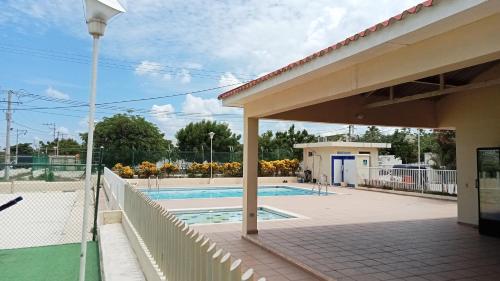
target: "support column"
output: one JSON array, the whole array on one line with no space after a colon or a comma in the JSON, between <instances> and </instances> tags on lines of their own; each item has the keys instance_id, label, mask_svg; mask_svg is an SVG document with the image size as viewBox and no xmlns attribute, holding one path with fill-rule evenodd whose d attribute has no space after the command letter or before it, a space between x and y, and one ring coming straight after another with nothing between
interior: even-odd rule
<instances>
[{"instance_id":1,"label":"support column","mask_svg":"<svg viewBox=\"0 0 500 281\"><path fill-rule=\"evenodd\" d=\"M258 118L251 118L244 115L244 141L243 170L243 186L244 190L243 197L243 226L242 233L243 235L250 234L258 234L257 225L257 196L258 176L257 172L258 162Z\"/></svg>"}]
</instances>

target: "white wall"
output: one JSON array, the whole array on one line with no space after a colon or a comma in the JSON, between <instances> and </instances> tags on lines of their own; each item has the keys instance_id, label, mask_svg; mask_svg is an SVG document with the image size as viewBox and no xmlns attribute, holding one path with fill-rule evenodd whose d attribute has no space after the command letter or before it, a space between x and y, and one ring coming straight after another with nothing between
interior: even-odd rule
<instances>
[{"instance_id":1,"label":"white wall","mask_svg":"<svg viewBox=\"0 0 500 281\"><path fill-rule=\"evenodd\" d=\"M328 180L331 181L331 155L346 152L356 156L357 167L358 169L358 174L368 173L367 167L372 166L378 166L378 148L363 148L341 147L324 147L322 148L304 148L303 155L303 164L304 170L311 170L313 174L313 178L319 179L322 174L326 174L328 176ZM360 152L370 152L370 155L359 155ZM368 160L368 166L363 166L363 160ZM312 150L315 156L312 157L308 155Z\"/></svg>"},{"instance_id":2,"label":"white wall","mask_svg":"<svg viewBox=\"0 0 500 281\"><path fill-rule=\"evenodd\" d=\"M448 96L438 103L440 121L442 126L456 127L457 161L458 203L458 221L465 223L478 225L478 203L477 190L475 187L475 181L477 177L476 158L476 149L482 147L496 147L500 146L500 86L485 89L465 92ZM497 77L499 72L496 72Z\"/></svg>"}]
</instances>

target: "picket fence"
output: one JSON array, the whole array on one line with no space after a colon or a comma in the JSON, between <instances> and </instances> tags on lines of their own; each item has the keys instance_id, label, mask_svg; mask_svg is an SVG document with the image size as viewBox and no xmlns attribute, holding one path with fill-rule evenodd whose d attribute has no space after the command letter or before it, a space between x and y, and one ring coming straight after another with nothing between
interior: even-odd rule
<instances>
[{"instance_id":1,"label":"picket fence","mask_svg":"<svg viewBox=\"0 0 500 281\"><path fill-rule=\"evenodd\" d=\"M128 184L126 184L124 190L124 212L136 230L167 280L182 281L256 281L254 269L249 269L242 273L241 259L234 259L229 252L224 251L203 234L197 232L162 206ZM265 281L265 278L261 278L257 281Z\"/></svg>"}]
</instances>

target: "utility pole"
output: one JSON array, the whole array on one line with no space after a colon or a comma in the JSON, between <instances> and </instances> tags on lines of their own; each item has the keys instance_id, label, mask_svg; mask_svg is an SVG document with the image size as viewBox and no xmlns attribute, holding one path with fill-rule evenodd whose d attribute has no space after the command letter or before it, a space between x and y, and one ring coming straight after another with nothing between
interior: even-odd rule
<instances>
[{"instance_id":1,"label":"utility pole","mask_svg":"<svg viewBox=\"0 0 500 281\"><path fill-rule=\"evenodd\" d=\"M44 123L43 125L50 127L49 128L49 129L53 130L53 139L55 142L56 138L56 124L54 123Z\"/></svg>"},{"instance_id":2,"label":"utility pole","mask_svg":"<svg viewBox=\"0 0 500 281\"><path fill-rule=\"evenodd\" d=\"M12 91L8 91L8 104L6 116L7 125L6 126L6 140L5 159L5 180L9 180L10 164L10 136L12 117Z\"/></svg>"},{"instance_id":3,"label":"utility pole","mask_svg":"<svg viewBox=\"0 0 500 281\"><path fill-rule=\"evenodd\" d=\"M61 133L58 131L57 133L57 137L56 152L56 156L59 156L59 145L61 137L63 140L65 135L66 134Z\"/></svg>"},{"instance_id":4,"label":"utility pole","mask_svg":"<svg viewBox=\"0 0 500 281\"><path fill-rule=\"evenodd\" d=\"M348 142L351 142L352 141L352 137L354 133L354 125L349 125L348 128Z\"/></svg>"},{"instance_id":5,"label":"utility pole","mask_svg":"<svg viewBox=\"0 0 500 281\"><path fill-rule=\"evenodd\" d=\"M15 164L18 164L18 149L19 139L19 135L20 131L23 135L25 135L27 134L27 130L22 130L16 129L16 153Z\"/></svg>"}]
</instances>

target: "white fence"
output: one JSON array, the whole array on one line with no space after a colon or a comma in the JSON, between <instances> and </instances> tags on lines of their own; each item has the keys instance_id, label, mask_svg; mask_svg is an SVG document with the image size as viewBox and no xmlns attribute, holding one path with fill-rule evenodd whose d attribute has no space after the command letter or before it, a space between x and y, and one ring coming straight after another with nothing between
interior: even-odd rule
<instances>
[{"instance_id":1,"label":"white fence","mask_svg":"<svg viewBox=\"0 0 500 281\"><path fill-rule=\"evenodd\" d=\"M195 231L159 204L137 190L106 167L104 173L104 186L109 197L110 207L114 209L122 209L139 235L161 271L167 280L184 281L202 280L207 281L255 281L253 269L249 269L243 273L240 259L234 259L229 252L224 251L202 234ZM261 278L257 281L265 281L265 278Z\"/></svg>"},{"instance_id":2,"label":"white fence","mask_svg":"<svg viewBox=\"0 0 500 281\"><path fill-rule=\"evenodd\" d=\"M243 274L241 267L241 260L233 258L230 253L220 248L208 238L192 229L187 224L165 209L159 204L127 184L125 188L125 197L124 212L142 239L145 245L156 262L158 267L163 273L167 280L184 281L202 280L207 281L255 281L253 269L249 269ZM258 280L265 281L265 277Z\"/></svg>"},{"instance_id":3,"label":"white fence","mask_svg":"<svg viewBox=\"0 0 500 281\"><path fill-rule=\"evenodd\" d=\"M116 174L111 170L105 167L104 170L104 180L103 185L105 189L107 196L112 197L108 200L110 203L109 209L124 209L124 197L125 187L127 182Z\"/></svg>"},{"instance_id":4,"label":"white fence","mask_svg":"<svg viewBox=\"0 0 500 281\"><path fill-rule=\"evenodd\" d=\"M456 170L452 170L418 169L393 168L377 167L369 167L368 172L360 173L362 177L359 182L363 185L377 187L383 187L401 190L406 190L418 192L434 192L452 194L457 194L457 179Z\"/></svg>"}]
</instances>

